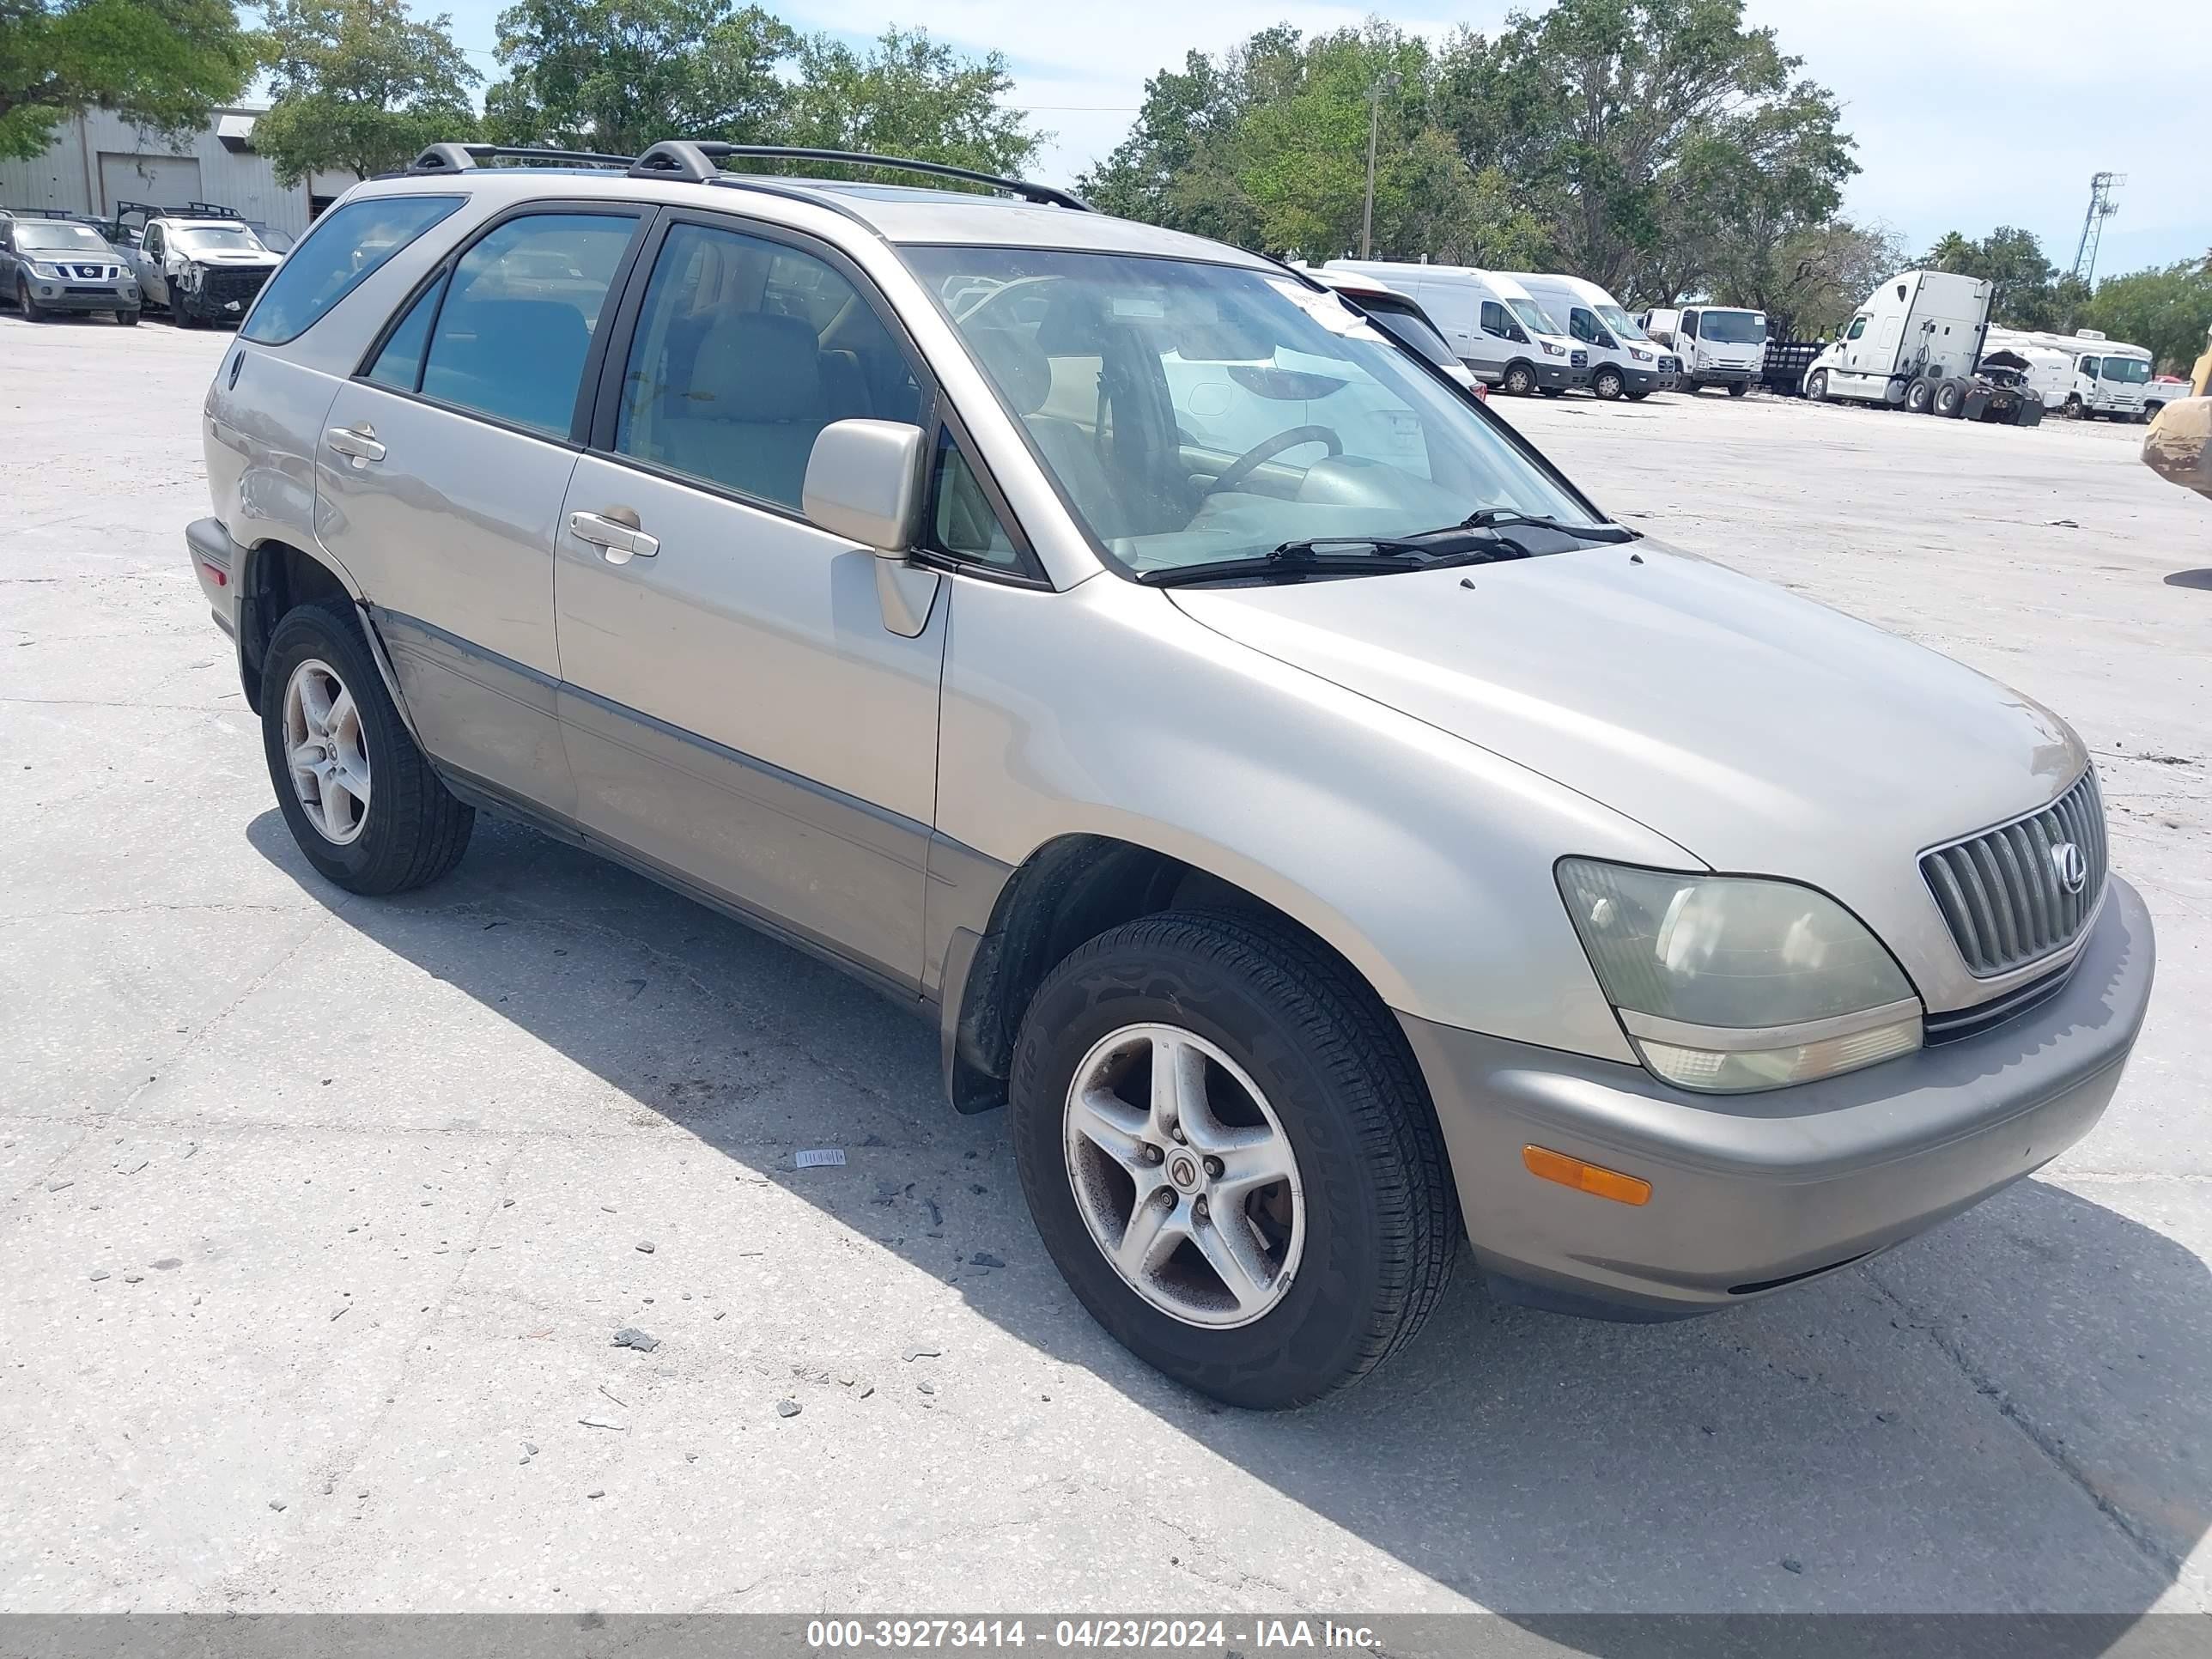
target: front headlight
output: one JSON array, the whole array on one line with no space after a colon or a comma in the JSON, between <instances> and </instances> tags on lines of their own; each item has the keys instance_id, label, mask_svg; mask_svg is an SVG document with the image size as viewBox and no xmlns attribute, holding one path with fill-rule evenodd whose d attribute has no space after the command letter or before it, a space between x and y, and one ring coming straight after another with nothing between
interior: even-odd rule
<instances>
[{"instance_id":1,"label":"front headlight","mask_svg":"<svg viewBox=\"0 0 2212 1659\"><path fill-rule=\"evenodd\" d=\"M41 280L51 282L62 281L62 273L57 266L45 262L30 261L30 268L34 276Z\"/></svg>"},{"instance_id":2,"label":"front headlight","mask_svg":"<svg viewBox=\"0 0 2212 1659\"><path fill-rule=\"evenodd\" d=\"M1547 341L1541 343L1543 350L1547 356L1562 356L1566 354L1564 348Z\"/></svg>"},{"instance_id":3,"label":"front headlight","mask_svg":"<svg viewBox=\"0 0 2212 1659\"><path fill-rule=\"evenodd\" d=\"M1653 362L1653 354L1632 347L1629 349L1629 354L1634 362L1648 363Z\"/></svg>"},{"instance_id":4,"label":"front headlight","mask_svg":"<svg viewBox=\"0 0 2212 1659\"><path fill-rule=\"evenodd\" d=\"M1702 1091L1732 1092L1772 1088L1847 1072L1917 1049L1922 1041L1922 1006L1900 969L1866 927L1836 902L1811 888L1781 880L1685 874L1566 858L1557 866L1558 884L1600 983L1647 1067L1667 1082Z\"/></svg>"}]
</instances>

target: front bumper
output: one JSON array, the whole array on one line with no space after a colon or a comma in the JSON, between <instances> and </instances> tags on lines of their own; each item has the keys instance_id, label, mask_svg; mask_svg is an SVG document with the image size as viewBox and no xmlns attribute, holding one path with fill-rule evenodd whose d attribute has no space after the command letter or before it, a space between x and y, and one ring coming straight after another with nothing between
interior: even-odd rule
<instances>
[{"instance_id":1,"label":"front bumper","mask_svg":"<svg viewBox=\"0 0 2212 1659\"><path fill-rule=\"evenodd\" d=\"M1672 374L1628 364L1619 364L1618 368L1627 392L1632 394L1665 389L1674 384L1674 377Z\"/></svg>"},{"instance_id":2,"label":"front bumper","mask_svg":"<svg viewBox=\"0 0 2212 1659\"><path fill-rule=\"evenodd\" d=\"M1532 362L1539 388L1559 390L1587 388L1590 380L1590 372L1587 366L1575 367L1549 358Z\"/></svg>"},{"instance_id":3,"label":"front bumper","mask_svg":"<svg viewBox=\"0 0 2212 1659\"><path fill-rule=\"evenodd\" d=\"M2054 1158L2092 1127L2112 1096L2144 1017L2155 963L2148 910L2131 886L2113 877L2100 913L2062 991L2002 1025L1840 1077L1765 1093L1712 1097L1672 1089L1638 1067L1498 1039L1401 1015L1439 1114L1474 1251L1497 1292L1513 1301L1620 1319L1668 1318L1725 1307L1889 1247L1962 1210ZM1522 1147L1533 1144L1639 1176L1651 1183L1649 1202L1634 1208L1535 1178L1522 1165Z\"/></svg>"},{"instance_id":4,"label":"front bumper","mask_svg":"<svg viewBox=\"0 0 2212 1659\"><path fill-rule=\"evenodd\" d=\"M1685 377L1691 384L1701 386L1721 386L1757 380L1762 373L1761 367L1748 365L1728 366L1700 365L1693 371L1685 371Z\"/></svg>"},{"instance_id":5,"label":"front bumper","mask_svg":"<svg viewBox=\"0 0 2212 1659\"><path fill-rule=\"evenodd\" d=\"M58 312L128 312L139 310L141 302L138 287L135 281L89 282L70 277L56 283L28 276L25 277L34 302L43 309Z\"/></svg>"}]
</instances>

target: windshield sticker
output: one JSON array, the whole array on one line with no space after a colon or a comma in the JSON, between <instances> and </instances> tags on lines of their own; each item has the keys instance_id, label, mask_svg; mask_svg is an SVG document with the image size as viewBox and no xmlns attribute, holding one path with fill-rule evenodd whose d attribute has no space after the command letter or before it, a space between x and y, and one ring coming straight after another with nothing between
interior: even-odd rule
<instances>
[{"instance_id":1,"label":"windshield sticker","mask_svg":"<svg viewBox=\"0 0 2212 1659\"><path fill-rule=\"evenodd\" d=\"M1352 308L1334 292L1312 290L1288 277L1268 276L1262 280L1333 334L1379 344L1386 343L1383 337L1364 316Z\"/></svg>"}]
</instances>

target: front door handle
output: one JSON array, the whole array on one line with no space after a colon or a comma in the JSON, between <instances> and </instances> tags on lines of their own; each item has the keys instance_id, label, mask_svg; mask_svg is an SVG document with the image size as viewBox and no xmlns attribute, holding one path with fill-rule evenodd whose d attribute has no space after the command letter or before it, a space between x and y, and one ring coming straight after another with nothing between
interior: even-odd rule
<instances>
[{"instance_id":1,"label":"front door handle","mask_svg":"<svg viewBox=\"0 0 2212 1659\"><path fill-rule=\"evenodd\" d=\"M350 458L356 469L383 460L386 453L385 446L375 438L373 428L364 422L358 427L330 428L325 434L325 441L331 452Z\"/></svg>"},{"instance_id":2,"label":"front door handle","mask_svg":"<svg viewBox=\"0 0 2212 1659\"><path fill-rule=\"evenodd\" d=\"M574 511L568 516L568 530L579 539L600 549L606 562L615 564L627 563L632 557L655 557L660 547L658 539L641 530L635 510L612 507L603 513Z\"/></svg>"}]
</instances>

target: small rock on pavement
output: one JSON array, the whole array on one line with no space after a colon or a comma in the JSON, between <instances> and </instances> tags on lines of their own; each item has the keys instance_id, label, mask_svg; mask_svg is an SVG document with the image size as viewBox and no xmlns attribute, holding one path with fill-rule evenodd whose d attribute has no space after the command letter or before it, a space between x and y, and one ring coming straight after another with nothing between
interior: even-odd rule
<instances>
[{"instance_id":1,"label":"small rock on pavement","mask_svg":"<svg viewBox=\"0 0 2212 1659\"><path fill-rule=\"evenodd\" d=\"M91 1281L95 1282L105 1280L110 1277L110 1272L106 1269L95 1269L91 1272L89 1275Z\"/></svg>"},{"instance_id":2,"label":"small rock on pavement","mask_svg":"<svg viewBox=\"0 0 2212 1659\"><path fill-rule=\"evenodd\" d=\"M58 1192L73 1185L73 1180L67 1178L56 1178L46 1182L46 1188L50 1193Z\"/></svg>"},{"instance_id":3,"label":"small rock on pavement","mask_svg":"<svg viewBox=\"0 0 2212 1659\"><path fill-rule=\"evenodd\" d=\"M779 1416L787 1419L799 1414L802 1408L795 1400L786 1398L778 1401L775 1408Z\"/></svg>"},{"instance_id":4,"label":"small rock on pavement","mask_svg":"<svg viewBox=\"0 0 2212 1659\"><path fill-rule=\"evenodd\" d=\"M1802 1574L1804 1569L1801 1561L1795 1558L1786 1557L1782 1559L1780 1564L1784 1570L1794 1574Z\"/></svg>"},{"instance_id":5,"label":"small rock on pavement","mask_svg":"<svg viewBox=\"0 0 2212 1659\"><path fill-rule=\"evenodd\" d=\"M268 1506L273 1511L282 1512L288 1507L283 1500L272 1498L269 1502Z\"/></svg>"},{"instance_id":6,"label":"small rock on pavement","mask_svg":"<svg viewBox=\"0 0 2212 1659\"><path fill-rule=\"evenodd\" d=\"M577 1419L581 1426L621 1431L625 1426L620 1422L595 1416Z\"/></svg>"},{"instance_id":7,"label":"small rock on pavement","mask_svg":"<svg viewBox=\"0 0 2212 1659\"><path fill-rule=\"evenodd\" d=\"M630 1348L641 1352L651 1352L661 1345L659 1340L635 1327L626 1327L617 1331L612 1339L612 1346Z\"/></svg>"},{"instance_id":8,"label":"small rock on pavement","mask_svg":"<svg viewBox=\"0 0 2212 1659\"><path fill-rule=\"evenodd\" d=\"M642 1240L636 1243L635 1248L640 1253L651 1254L654 1252L655 1246L653 1241L647 1240Z\"/></svg>"},{"instance_id":9,"label":"small rock on pavement","mask_svg":"<svg viewBox=\"0 0 2212 1659\"><path fill-rule=\"evenodd\" d=\"M605 1495L604 1489L595 1489L586 1493L587 1499L598 1499Z\"/></svg>"},{"instance_id":10,"label":"small rock on pavement","mask_svg":"<svg viewBox=\"0 0 2212 1659\"><path fill-rule=\"evenodd\" d=\"M129 1273L125 1275L125 1283L134 1285L144 1282L144 1275L135 1273Z\"/></svg>"},{"instance_id":11,"label":"small rock on pavement","mask_svg":"<svg viewBox=\"0 0 2212 1659\"><path fill-rule=\"evenodd\" d=\"M538 1454L539 1449L535 1443L526 1441L522 1443L524 1451L526 1456L534 1456Z\"/></svg>"},{"instance_id":12,"label":"small rock on pavement","mask_svg":"<svg viewBox=\"0 0 2212 1659\"><path fill-rule=\"evenodd\" d=\"M915 1346L904 1350L904 1359L910 1363L919 1358L941 1357L943 1352L936 1347Z\"/></svg>"},{"instance_id":13,"label":"small rock on pavement","mask_svg":"<svg viewBox=\"0 0 2212 1659\"><path fill-rule=\"evenodd\" d=\"M927 1395L933 1395L936 1391L934 1385L927 1381L921 1381L917 1386L920 1392Z\"/></svg>"},{"instance_id":14,"label":"small rock on pavement","mask_svg":"<svg viewBox=\"0 0 2212 1659\"><path fill-rule=\"evenodd\" d=\"M149 1265L156 1270L166 1271L173 1270L181 1267L182 1263L180 1257L167 1256L151 1261Z\"/></svg>"},{"instance_id":15,"label":"small rock on pavement","mask_svg":"<svg viewBox=\"0 0 2212 1659\"><path fill-rule=\"evenodd\" d=\"M971 1265L986 1268L1002 1268L1006 1265L1002 1259L989 1252L980 1251L972 1254L969 1259Z\"/></svg>"}]
</instances>

